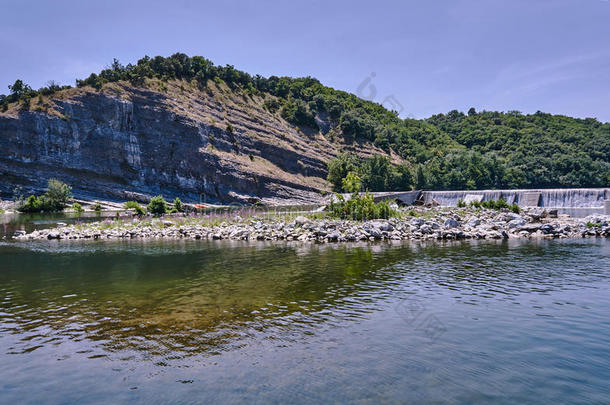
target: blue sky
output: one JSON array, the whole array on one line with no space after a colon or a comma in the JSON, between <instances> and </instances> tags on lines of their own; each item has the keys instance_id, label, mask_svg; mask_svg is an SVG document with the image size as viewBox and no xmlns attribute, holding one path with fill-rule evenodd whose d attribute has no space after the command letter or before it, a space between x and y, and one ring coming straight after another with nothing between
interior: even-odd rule
<instances>
[{"instance_id":1,"label":"blue sky","mask_svg":"<svg viewBox=\"0 0 610 405\"><path fill-rule=\"evenodd\" d=\"M507 0L351 1L243 1L211 2L184 0L164 1L64 1L0 0L0 92L8 93L7 86L19 77L37 89L51 79L67 84L109 65L114 57L125 63L137 61L141 56L170 55L176 51L207 57L217 64L229 64L253 74L303 76L310 75L333 87L360 94L401 110L401 115L421 118L455 109L519 110L525 112L541 111L610 121L610 1L601 0Z\"/></svg>"}]
</instances>

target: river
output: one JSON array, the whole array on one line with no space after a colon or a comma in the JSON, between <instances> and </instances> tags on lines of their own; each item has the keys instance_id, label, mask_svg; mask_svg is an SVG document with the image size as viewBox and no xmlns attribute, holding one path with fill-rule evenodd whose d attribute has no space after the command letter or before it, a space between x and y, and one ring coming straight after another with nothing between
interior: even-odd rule
<instances>
[{"instance_id":1,"label":"river","mask_svg":"<svg viewBox=\"0 0 610 405\"><path fill-rule=\"evenodd\" d=\"M0 249L0 403L270 403L354 402L365 403L610 403L610 241L600 239L577 240L375 244L351 245L211 241L35 242L2 242Z\"/></svg>"}]
</instances>

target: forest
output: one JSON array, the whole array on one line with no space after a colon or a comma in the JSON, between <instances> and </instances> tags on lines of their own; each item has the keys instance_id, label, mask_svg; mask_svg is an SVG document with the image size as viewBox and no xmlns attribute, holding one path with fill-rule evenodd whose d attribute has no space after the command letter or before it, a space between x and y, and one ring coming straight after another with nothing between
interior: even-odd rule
<instances>
[{"instance_id":1,"label":"forest","mask_svg":"<svg viewBox=\"0 0 610 405\"><path fill-rule=\"evenodd\" d=\"M362 180L363 187L372 191L416 189L444 190L451 189L584 187L610 187L610 123L602 123L593 118L580 119L540 112L525 114L518 112L476 111L473 107L466 113L455 110L423 119L401 119L395 111L386 110L381 104L361 99L353 94L328 87L311 77L299 78L252 75L236 69L231 65L217 66L204 57L176 53L169 57L144 57L135 64L122 65L116 58L109 67L84 79L75 81L78 87L90 86L100 91L105 83L124 81L140 87L149 79L194 81L203 90L210 80L226 83L230 88L247 96L256 95L265 98L264 107L299 128L319 131L318 119L330 120L333 129L324 134L332 140L340 136L343 142L370 142L387 153L393 152L402 161L399 165L382 155L367 159L345 154L329 162L328 179L336 190L341 190L343 178L350 172L356 173ZM34 90L20 79L9 87L10 95L0 95L0 111L6 111L11 103L19 103L20 108L28 110L31 98L50 95L70 87L51 82L46 87Z\"/></svg>"}]
</instances>

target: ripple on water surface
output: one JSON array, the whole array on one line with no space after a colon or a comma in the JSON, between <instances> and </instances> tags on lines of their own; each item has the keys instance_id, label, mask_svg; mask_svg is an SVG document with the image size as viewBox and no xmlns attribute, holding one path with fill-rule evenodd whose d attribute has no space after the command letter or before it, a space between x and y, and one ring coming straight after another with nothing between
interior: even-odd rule
<instances>
[{"instance_id":1,"label":"ripple on water surface","mask_svg":"<svg viewBox=\"0 0 610 405\"><path fill-rule=\"evenodd\" d=\"M99 402L109 394L121 401L186 402L201 398L246 401L255 399L264 402L290 397L296 402L327 401L415 402L422 401L459 402L537 402L610 401L605 381L610 379L609 365L610 243L600 240L514 241L425 244L334 245L185 241L54 242L6 243L0 246L0 316L1 396L20 402ZM177 384L169 391L166 384Z\"/></svg>"}]
</instances>

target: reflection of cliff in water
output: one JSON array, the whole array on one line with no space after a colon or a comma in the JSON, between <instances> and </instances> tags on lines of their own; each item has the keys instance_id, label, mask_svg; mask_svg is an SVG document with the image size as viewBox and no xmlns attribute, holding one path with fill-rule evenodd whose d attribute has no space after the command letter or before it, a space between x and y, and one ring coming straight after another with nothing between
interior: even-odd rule
<instances>
[{"instance_id":1,"label":"reflection of cliff in water","mask_svg":"<svg viewBox=\"0 0 610 405\"><path fill-rule=\"evenodd\" d=\"M127 349L139 351L146 355L213 353L225 350L241 341L241 337L264 331L279 339L287 339L337 324L357 320L388 302L413 294L425 294L428 289L449 287L459 292L455 299L474 304L483 296L500 294L509 300L524 290L564 288L564 271L570 271L570 280L575 280L574 269L561 270L562 259L572 254L571 245L555 241L551 250L546 243L482 243L374 245L332 245L169 242L97 244L63 244L58 250L32 251L13 246L0 247L3 259L0 265L0 316L3 334L17 333L25 336L10 350L20 352L67 341L89 341L106 353ZM557 272L538 271L532 254L547 262L557 261ZM584 257L581 277L597 277L595 270L587 268ZM519 263L521 256L529 256L528 262Z\"/></svg>"}]
</instances>

